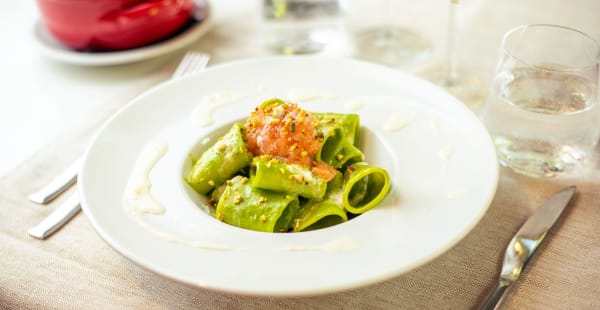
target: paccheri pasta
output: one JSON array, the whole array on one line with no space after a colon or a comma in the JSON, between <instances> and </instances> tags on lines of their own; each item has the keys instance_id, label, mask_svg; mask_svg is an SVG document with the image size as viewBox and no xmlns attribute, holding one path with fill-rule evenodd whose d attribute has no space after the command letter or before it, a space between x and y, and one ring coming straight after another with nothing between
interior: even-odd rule
<instances>
[{"instance_id":1,"label":"paccheri pasta","mask_svg":"<svg viewBox=\"0 0 600 310\"><path fill-rule=\"evenodd\" d=\"M253 111L245 124L235 123L224 136L200 156L185 179L188 184L200 194L209 196L216 209L216 218L228 224L252 230L270 232L294 232L324 228L347 221L349 217L366 212L376 206L386 195L390 187L390 179L386 170L370 165L364 161L364 155L356 146L360 128L359 116L355 114L325 113L311 113L300 108L296 104L277 99L272 99L264 102Z\"/></svg>"}]
</instances>

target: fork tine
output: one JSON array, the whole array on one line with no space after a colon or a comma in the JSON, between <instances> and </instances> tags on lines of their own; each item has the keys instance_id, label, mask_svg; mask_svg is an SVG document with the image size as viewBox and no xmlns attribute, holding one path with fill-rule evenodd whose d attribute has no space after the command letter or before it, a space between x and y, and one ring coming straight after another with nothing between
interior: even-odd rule
<instances>
[{"instance_id":1,"label":"fork tine","mask_svg":"<svg viewBox=\"0 0 600 310\"><path fill-rule=\"evenodd\" d=\"M209 60L208 54L201 53L195 52L187 52L181 61L180 64L177 68L172 77L172 79L177 79L192 73L200 71L206 66Z\"/></svg>"},{"instance_id":2,"label":"fork tine","mask_svg":"<svg viewBox=\"0 0 600 310\"><path fill-rule=\"evenodd\" d=\"M189 61L189 51L182 59L176 69L171 78L173 79L180 76L187 67L187 65Z\"/></svg>"},{"instance_id":3,"label":"fork tine","mask_svg":"<svg viewBox=\"0 0 600 310\"><path fill-rule=\"evenodd\" d=\"M204 69L208 62L208 58L207 55L204 54L196 55L196 57L195 58L192 66L191 64L188 70L189 73L197 72L198 71Z\"/></svg>"},{"instance_id":4,"label":"fork tine","mask_svg":"<svg viewBox=\"0 0 600 310\"><path fill-rule=\"evenodd\" d=\"M208 58L203 55L199 55L198 57L195 57L194 62L189 66L188 71L190 73L196 72L203 69L206 65L208 62Z\"/></svg>"},{"instance_id":5,"label":"fork tine","mask_svg":"<svg viewBox=\"0 0 600 310\"><path fill-rule=\"evenodd\" d=\"M195 70L199 61L199 57L196 55L192 55L187 66L184 71L185 75L189 74Z\"/></svg>"}]
</instances>

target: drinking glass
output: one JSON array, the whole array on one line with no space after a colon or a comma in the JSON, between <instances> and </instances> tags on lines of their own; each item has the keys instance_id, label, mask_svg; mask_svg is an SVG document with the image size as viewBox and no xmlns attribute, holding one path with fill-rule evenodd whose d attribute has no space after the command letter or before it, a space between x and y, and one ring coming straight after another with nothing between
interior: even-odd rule
<instances>
[{"instance_id":1,"label":"drinking glass","mask_svg":"<svg viewBox=\"0 0 600 310\"><path fill-rule=\"evenodd\" d=\"M449 3L447 45L444 64L442 68L437 67L425 74L426 78L436 84L442 87L462 101L466 105L473 110L478 110L481 106L485 98L486 90L480 79L469 71L459 70L457 60L456 50L457 46L459 5L460 0L450 0Z\"/></svg>"},{"instance_id":2,"label":"drinking glass","mask_svg":"<svg viewBox=\"0 0 600 310\"><path fill-rule=\"evenodd\" d=\"M344 0L263 0L262 11L262 29L268 47L281 54L303 54L319 52L323 50L342 36L343 26L342 18L346 7Z\"/></svg>"},{"instance_id":3,"label":"drinking glass","mask_svg":"<svg viewBox=\"0 0 600 310\"><path fill-rule=\"evenodd\" d=\"M481 112L481 117L493 137L500 163L518 173L533 177L549 178L564 175L577 170L593 151L600 135L600 106L598 102L598 90L600 46L597 41L580 31L562 26L537 24L520 26L506 33L502 41L500 58L486 103Z\"/></svg>"},{"instance_id":4,"label":"drinking glass","mask_svg":"<svg viewBox=\"0 0 600 310\"><path fill-rule=\"evenodd\" d=\"M392 24L392 16L397 15L392 8L392 0L385 0L383 8L384 10L384 21L382 25L377 26L361 30L354 34L354 43L357 57L366 60L394 67L405 67L419 63L425 60L431 56L431 42L415 31L411 29Z\"/></svg>"}]
</instances>

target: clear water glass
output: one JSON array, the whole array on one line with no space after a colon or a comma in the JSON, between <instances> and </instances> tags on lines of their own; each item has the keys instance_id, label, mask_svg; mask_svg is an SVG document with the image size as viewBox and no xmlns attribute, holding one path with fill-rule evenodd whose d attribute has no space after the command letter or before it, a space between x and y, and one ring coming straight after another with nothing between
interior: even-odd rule
<instances>
[{"instance_id":1,"label":"clear water glass","mask_svg":"<svg viewBox=\"0 0 600 310\"><path fill-rule=\"evenodd\" d=\"M353 36L356 57L365 60L397 68L404 68L421 63L430 58L432 54L432 45L429 39L425 38L422 34L412 29L397 25L393 22L401 12L396 12L392 5L393 0L384 0L382 8L384 12L383 20L379 25L356 31ZM377 5L373 2L369 2L370 6ZM366 11L362 14L369 14Z\"/></svg>"},{"instance_id":2,"label":"clear water glass","mask_svg":"<svg viewBox=\"0 0 600 310\"><path fill-rule=\"evenodd\" d=\"M595 39L578 30L556 25L524 25L511 30L505 34L501 45L500 58L485 105L481 112L482 119L493 137L500 163L518 173L532 177L549 178L565 175L578 169L594 150L600 135L600 107L598 100L599 67L600 47Z\"/></svg>"},{"instance_id":3,"label":"clear water glass","mask_svg":"<svg viewBox=\"0 0 600 310\"><path fill-rule=\"evenodd\" d=\"M345 2L341 0L263 0L262 13L262 30L264 34L267 46L276 52L283 54L303 54L321 52L343 35L343 16L345 12Z\"/></svg>"}]
</instances>

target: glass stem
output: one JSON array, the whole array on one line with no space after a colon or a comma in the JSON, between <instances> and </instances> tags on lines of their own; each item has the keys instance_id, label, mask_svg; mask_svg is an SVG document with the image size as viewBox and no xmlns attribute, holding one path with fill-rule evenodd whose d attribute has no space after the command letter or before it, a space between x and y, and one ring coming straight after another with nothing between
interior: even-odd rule
<instances>
[{"instance_id":1,"label":"glass stem","mask_svg":"<svg viewBox=\"0 0 600 310\"><path fill-rule=\"evenodd\" d=\"M391 36L392 28L392 15L393 17L392 10L392 5L391 0L385 0L385 4L383 7L385 11L383 12L385 17L385 26L386 36Z\"/></svg>"},{"instance_id":2,"label":"glass stem","mask_svg":"<svg viewBox=\"0 0 600 310\"><path fill-rule=\"evenodd\" d=\"M447 60L446 74L444 83L449 84L455 83L458 78L457 68L456 53L456 43L457 23L457 19L459 0L450 0L449 14L448 21L448 31Z\"/></svg>"}]
</instances>

